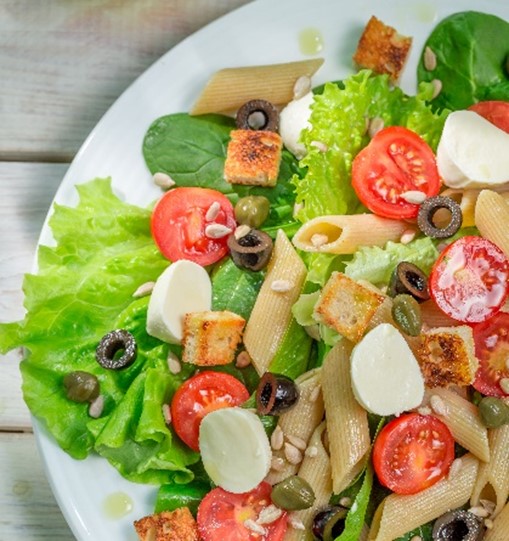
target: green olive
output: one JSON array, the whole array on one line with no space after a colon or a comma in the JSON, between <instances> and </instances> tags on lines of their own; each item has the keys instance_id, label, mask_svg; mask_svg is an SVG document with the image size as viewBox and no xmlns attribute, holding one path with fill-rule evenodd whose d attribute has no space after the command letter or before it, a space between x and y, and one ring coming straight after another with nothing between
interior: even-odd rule
<instances>
[{"instance_id":1,"label":"green olive","mask_svg":"<svg viewBox=\"0 0 509 541\"><path fill-rule=\"evenodd\" d=\"M481 419L484 425L489 428L496 428L508 423L509 423L509 408L502 399L494 397L483 397L478 406Z\"/></svg>"},{"instance_id":2,"label":"green olive","mask_svg":"<svg viewBox=\"0 0 509 541\"><path fill-rule=\"evenodd\" d=\"M410 336L417 336L420 334L422 326L422 320L420 306L418 302L411 295L405 294L400 294L393 298L392 312L392 316L395 322L404 333Z\"/></svg>"},{"instance_id":3,"label":"green olive","mask_svg":"<svg viewBox=\"0 0 509 541\"><path fill-rule=\"evenodd\" d=\"M282 509L291 510L299 510L306 509L312 506L315 500L315 494L310 484L301 477L295 475L287 478L275 485L272 490L271 497L274 504Z\"/></svg>"},{"instance_id":4,"label":"green olive","mask_svg":"<svg viewBox=\"0 0 509 541\"><path fill-rule=\"evenodd\" d=\"M266 197L262 196L250 195L251 196L241 197L235 206L235 215L236 221L240 224L244 224L256 229L260 227L267 218L270 210L270 202Z\"/></svg>"},{"instance_id":5,"label":"green olive","mask_svg":"<svg viewBox=\"0 0 509 541\"><path fill-rule=\"evenodd\" d=\"M75 402L90 402L99 396L99 382L96 376L90 373L83 371L75 371L65 375L63 382L66 392L67 398Z\"/></svg>"}]
</instances>

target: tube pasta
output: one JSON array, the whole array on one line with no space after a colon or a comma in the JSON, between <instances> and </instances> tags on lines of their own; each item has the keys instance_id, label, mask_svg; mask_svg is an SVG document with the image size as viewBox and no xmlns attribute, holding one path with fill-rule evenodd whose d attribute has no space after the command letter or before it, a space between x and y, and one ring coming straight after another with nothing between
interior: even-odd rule
<instances>
[{"instance_id":1,"label":"tube pasta","mask_svg":"<svg viewBox=\"0 0 509 541\"><path fill-rule=\"evenodd\" d=\"M403 233L409 229L409 225L402 221L387 219L371 214L358 214L356 215L336 215L320 216L312 219L302 225L293 237L293 243L297 248L307 252L319 252L337 254L352 254L361 246L383 246L389 241L399 241Z\"/></svg>"},{"instance_id":2,"label":"tube pasta","mask_svg":"<svg viewBox=\"0 0 509 541\"><path fill-rule=\"evenodd\" d=\"M509 235L507 234L509 226L509 205L501 195L491 190L482 190L479 195L475 208L475 224L480 231L481 235L494 243L509 257Z\"/></svg>"},{"instance_id":3,"label":"tube pasta","mask_svg":"<svg viewBox=\"0 0 509 541\"><path fill-rule=\"evenodd\" d=\"M321 390L321 367L305 373L297 378L295 382L299 390L299 400L293 408L279 416L278 425L286 438L290 435L298 438L303 441L307 445L315 428L322 422L324 411L324 405ZM267 477L267 481L274 484L295 473L299 470L299 465L291 463L286 459L284 447L273 451L273 460L278 461L282 461L282 467L277 469L272 469Z\"/></svg>"},{"instance_id":4,"label":"tube pasta","mask_svg":"<svg viewBox=\"0 0 509 541\"><path fill-rule=\"evenodd\" d=\"M369 541L391 541L403 535L407 532L440 516L451 509L455 509L467 503L471 495L473 486L478 472L478 460L472 455L468 454L461 458L462 464L460 470L451 478L443 478L434 485L414 495L402 495L392 494L385 498L379 506L374 516L369 535Z\"/></svg>"},{"instance_id":5,"label":"tube pasta","mask_svg":"<svg viewBox=\"0 0 509 541\"><path fill-rule=\"evenodd\" d=\"M338 494L350 484L363 466L365 458L370 446L370 439L367 412L359 404L355 398L351 388L350 367L350 356L354 345L343 339L330 351L324 361L322 369L322 390L326 414L327 429L329 442L331 466L334 493Z\"/></svg>"},{"instance_id":6,"label":"tube pasta","mask_svg":"<svg viewBox=\"0 0 509 541\"><path fill-rule=\"evenodd\" d=\"M423 324L430 328L439 327L450 327L463 325L463 323L453 319L448 316L438 308L437 304L432 300L428 300L421 303L420 304L421 315Z\"/></svg>"},{"instance_id":7,"label":"tube pasta","mask_svg":"<svg viewBox=\"0 0 509 541\"><path fill-rule=\"evenodd\" d=\"M507 541L507 538L509 530L509 503L507 503L496 517L493 522L492 528L487 530L483 538L483 541Z\"/></svg>"},{"instance_id":8,"label":"tube pasta","mask_svg":"<svg viewBox=\"0 0 509 541\"><path fill-rule=\"evenodd\" d=\"M311 78L324 62L324 58L317 58L308 60L269 65L232 68L223 69L215 73L208 82L189 114L196 115L208 113L217 113L234 112L245 103L253 99L265 99L277 105L285 104L293 99L293 92L295 83L299 77L306 76Z\"/></svg>"},{"instance_id":9,"label":"tube pasta","mask_svg":"<svg viewBox=\"0 0 509 541\"><path fill-rule=\"evenodd\" d=\"M279 229L265 279L261 288L244 332L244 345L252 360L254 366L259 374L263 374L267 369L279 346L290 323L292 316L291 308L298 298L307 273L306 267L283 231Z\"/></svg>"},{"instance_id":10,"label":"tube pasta","mask_svg":"<svg viewBox=\"0 0 509 541\"><path fill-rule=\"evenodd\" d=\"M509 495L509 425L506 425L489 431L489 439L491 454L490 462L486 464L481 464L478 475L471 498L471 505L478 505L481 499L493 501L496 505L493 516L497 515L505 505Z\"/></svg>"},{"instance_id":11,"label":"tube pasta","mask_svg":"<svg viewBox=\"0 0 509 541\"><path fill-rule=\"evenodd\" d=\"M313 487L315 495L315 502L310 508L293 513L292 519L300 522L306 528L304 530L289 527L283 541L308 541L314 538L310 533L314 515L318 510L327 505L332 494L331 471L331 466L328 453L323 444L323 437L327 426L323 421L315 430L312 435L310 441L310 446L317 450L315 455L305 457L298 471L299 477L303 478Z\"/></svg>"},{"instance_id":12,"label":"tube pasta","mask_svg":"<svg viewBox=\"0 0 509 541\"><path fill-rule=\"evenodd\" d=\"M429 403L432 396L439 396L447 411L446 415L441 415L437 412L433 413L446 424L457 442L483 462L488 462L490 459L490 448L488 438L488 430L482 423L478 414L477 407L468 400L452 390L441 388L435 388L426 390L424 402Z\"/></svg>"}]
</instances>

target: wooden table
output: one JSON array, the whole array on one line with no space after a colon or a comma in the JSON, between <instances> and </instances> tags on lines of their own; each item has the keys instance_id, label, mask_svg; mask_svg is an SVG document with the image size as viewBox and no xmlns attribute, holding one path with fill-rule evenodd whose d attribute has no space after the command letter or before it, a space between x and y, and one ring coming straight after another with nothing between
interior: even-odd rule
<instances>
[{"instance_id":1,"label":"wooden table","mask_svg":"<svg viewBox=\"0 0 509 541\"><path fill-rule=\"evenodd\" d=\"M23 318L22 276L31 269L41 226L59 184L80 145L106 110L132 81L164 53L185 37L216 18L244 4L250 0L109 0L63 1L1 0L0 9L0 322L12 321ZM74 538L55 501L48 485L32 432L30 415L22 399L18 366L22 352L14 350L0 359L0 541L70 540Z\"/></svg>"}]
</instances>

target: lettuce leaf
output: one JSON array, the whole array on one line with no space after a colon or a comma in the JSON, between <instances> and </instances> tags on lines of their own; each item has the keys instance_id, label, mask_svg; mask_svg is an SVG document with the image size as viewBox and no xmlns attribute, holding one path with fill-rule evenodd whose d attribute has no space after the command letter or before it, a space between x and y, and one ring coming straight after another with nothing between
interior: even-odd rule
<instances>
[{"instance_id":1,"label":"lettuce leaf","mask_svg":"<svg viewBox=\"0 0 509 541\"><path fill-rule=\"evenodd\" d=\"M374 76L367 70L363 70L344 81L341 87L334 83L326 83L321 94L315 96L310 119L311 127L303 131L301 138L307 150L307 155L300 161L300 166L306 169L304 177L294 176L293 181L296 187L296 201L303 205L297 216L303 222L318 216L330 214L351 214L359 212L362 208L351 185L351 167L353 158L370 141L366 131L366 120L376 117L382 118L385 126L396 125L406 126L420 135L435 149L448 112L433 113L427 102L432 96L431 83L423 83L417 96L407 96L398 88L391 87L387 76L380 75ZM325 144L327 151L321 150L315 146L316 141Z\"/></svg>"}]
</instances>

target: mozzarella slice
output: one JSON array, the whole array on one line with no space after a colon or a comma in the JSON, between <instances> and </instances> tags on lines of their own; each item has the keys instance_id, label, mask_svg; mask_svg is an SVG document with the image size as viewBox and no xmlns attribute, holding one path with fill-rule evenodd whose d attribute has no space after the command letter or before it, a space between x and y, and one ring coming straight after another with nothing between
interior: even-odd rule
<instances>
[{"instance_id":1,"label":"mozzarella slice","mask_svg":"<svg viewBox=\"0 0 509 541\"><path fill-rule=\"evenodd\" d=\"M353 349L351 359L351 376L353 392L357 400L366 410L382 416L389 415L397 415L420 405L424 395L424 380L416 359L402 335L395 327L389 324L380 324L367 334Z\"/></svg>"},{"instance_id":2,"label":"mozzarella slice","mask_svg":"<svg viewBox=\"0 0 509 541\"><path fill-rule=\"evenodd\" d=\"M279 131L285 147L300 160L306 153L306 147L300 141L300 136L303 129L310 126L309 119L311 112L310 106L313 102L313 93L309 92L301 98L290 102L283 108L280 114L280 127Z\"/></svg>"},{"instance_id":3,"label":"mozzarella slice","mask_svg":"<svg viewBox=\"0 0 509 541\"><path fill-rule=\"evenodd\" d=\"M179 260L171 265L160 275L155 284L149 302L147 317L147 333L166 342L179 344L182 339L182 326L184 315L190 312L210 310L212 299L212 288L210 279L205 269L196 263L186 260Z\"/></svg>"},{"instance_id":4,"label":"mozzarella slice","mask_svg":"<svg viewBox=\"0 0 509 541\"><path fill-rule=\"evenodd\" d=\"M447 186L451 188L488 188L509 182L509 135L473 111L462 110L450 113L446 120L440 141L437 150L437 166L440 174Z\"/></svg>"},{"instance_id":5,"label":"mozzarella slice","mask_svg":"<svg viewBox=\"0 0 509 541\"><path fill-rule=\"evenodd\" d=\"M239 407L229 407L216 410L206 415L201 422L199 433L199 447L204 467L207 473L215 484L230 492L239 493L247 492L253 489L265 478L269 471L272 457L270 443L262 423L255 413Z\"/></svg>"}]
</instances>

